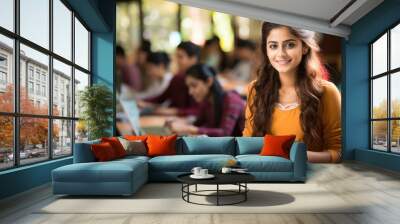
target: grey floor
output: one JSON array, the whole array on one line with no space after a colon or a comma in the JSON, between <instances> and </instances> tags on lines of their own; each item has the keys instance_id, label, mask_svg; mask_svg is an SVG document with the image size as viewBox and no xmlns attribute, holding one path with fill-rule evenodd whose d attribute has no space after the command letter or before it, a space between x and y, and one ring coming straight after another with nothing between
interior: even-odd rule
<instances>
[{"instance_id":1,"label":"grey floor","mask_svg":"<svg viewBox=\"0 0 400 224\"><path fill-rule=\"evenodd\" d=\"M306 224L319 223L363 223L396 224L400 223L400 174L391 172L357 163L348 162L341 164L314 164L309 167L308 183L317 183L346 200L362 201L369 206L364 207L361 213L351 214L240 214L120 214L39 214L33 213L37 208L54 200L49 184L7 199L0 202L0 223L26 223L31 224L70 223L99 224L103 223L112 224L126 224L130 223L145 224L178 224L182 223L216 224L223 223L234 224L243 223L247 224L258 223L302 223Z\"/></svg>"}]
</instances>

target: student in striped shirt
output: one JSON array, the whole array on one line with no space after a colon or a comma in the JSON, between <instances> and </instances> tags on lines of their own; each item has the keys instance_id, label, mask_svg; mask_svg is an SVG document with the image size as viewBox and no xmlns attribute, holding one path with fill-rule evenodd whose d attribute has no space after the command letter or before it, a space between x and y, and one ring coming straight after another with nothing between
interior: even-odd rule
<instances>
[{"instance_id":1,"label":"student in striped shirt","mask_svg":"<svg viewBox=\"0 0 400 224\"><path fill-rule=\"evenodd\" d=\"M171 128L171 131L180 135L197 135L220 136L241 136L241 133L244 127L244 115L245 103L238 93L234 92L225 92L216 78L216 73L211 67L204 64L196 64L187 70L185 78L186 85L188 86L189 94L200 104L198 116L193 124L189 124L180 120L171 121L167 122L167 127Z\"/></svg>"}]
</instances>

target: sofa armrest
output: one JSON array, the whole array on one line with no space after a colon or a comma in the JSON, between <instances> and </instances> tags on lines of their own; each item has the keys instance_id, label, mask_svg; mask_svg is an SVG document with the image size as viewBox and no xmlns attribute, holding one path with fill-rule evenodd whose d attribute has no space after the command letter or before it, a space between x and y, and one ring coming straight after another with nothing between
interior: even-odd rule
<instances>
[{"instance_id":1,"label":"sofa armrest","mask_svg":"<svg viewBox=\"0 0 400 224\"><path fill-rule=\"evenodd\" d=\"M74 146L73 159L73 163L78 163L95 162L96 160L91 150L91 145L100 143L100 141L99 140L96 140L92 141L79 143L75 143Z\"/></svg>"},{"instance_id":2,"label":"sofa armrest","mask_svg":"<svg viewBox=\"0 0 400 224\"><path fill-rule=\"evenodd\" d=\"M306 179L307 165L307 159L306 146L304 143L300 142L294 142L292 146L290 152L290 159L293 163L294 168L293 173L293 177L295 181L305 181Z\"/></svg>"}]
</instances>

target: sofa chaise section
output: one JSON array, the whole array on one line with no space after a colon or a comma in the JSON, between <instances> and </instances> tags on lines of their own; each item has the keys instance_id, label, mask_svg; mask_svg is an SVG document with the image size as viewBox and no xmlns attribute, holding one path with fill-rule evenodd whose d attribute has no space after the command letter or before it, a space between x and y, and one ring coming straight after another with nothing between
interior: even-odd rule
<instances>
[{"instance_id":1,"label":"sofa chaise section","mask_svg":"<svg viewBox=\"0 0 400 224\"><path fill-rule=\"evenodd\" d=\"M134 193L143 185L148 181L148 157L144 156L128 156L124 158L106 162L96 162L90 149L90 145L96 142L90 142L88 143L79 143L75 144L74 159L75 163L58 168L52 171L53 190L53 194L81 195L131 195Z\"/></svg>"}]
</instances>

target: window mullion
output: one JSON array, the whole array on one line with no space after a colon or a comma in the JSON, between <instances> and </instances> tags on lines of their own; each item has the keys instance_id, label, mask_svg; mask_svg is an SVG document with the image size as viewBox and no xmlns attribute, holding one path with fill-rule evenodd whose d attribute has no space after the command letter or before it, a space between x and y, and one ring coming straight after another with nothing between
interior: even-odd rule
<instances>
[{"instance_id":1,"label":"window mullion","mask_svg":"<svg viewBox=\"0 0 400 224\"><path fill-rule=\"evenodd\" d=\"M387 91L388 102L387 106L388 114L388 118L390 118L392 117L391 108L391 73L387 74L387 85L388 93ZM390 37L391 34L390 29L389 29L387 33L387 49L387 71L391 70L390 69L390 50L391 52ZM391 142L392 144L391 135L391 125L392 121L390 120L389 120L387 125L388 143L388 152L391 152Z\"/></svg>"},{"instance_id":2,"label":"window mullion","mask_svg":"<svg viewBox=\"0 0 400 224\"><path fill-rule=\"evenodd\" d=\"M53 88L53 59L52 55L49 55L49 62L48 81L49 85L48 86L49 109L48 111L50 118L48 121L48 145L49 159L53 159L53 137L52 139L53 131L53 118L52 120L53 112L53 96L52 92ZM53 52L53 0L49 0L49 48L50 52Z\"/></svg>"},{"instance_id":3,"label":"window mullion","mask_svg":"<svg viewBox=\"0 0 400 224\"><path fill-rule=\"evenodd\" d=\"M71 112L71 117L75 118L75 19L74 21L75 16L75 12L73 10L72 12L71 20L72 26L72 30L71 34L72 36L71 40L72 42L72 50L71 48L72 62L73 66L71 67L72 71L71 76L72 74L71 83L72 99ZM74 120L73 119L72 124L71 141L71 145L72 155L74 154L75 132L76 121Z\"/></svg>"},{"instance_id":4,"label":"window mullion","mask_svg":"<svg viewBox=\"0 0 400 224\"><path fill-rule=\"evenodd\" d=\"M369 93L369 113L370 121L369 125L370 125L369 129L370 133L369 137L370 139L369 143L370 145L370 149L373 150L373 143L374 139L373 132L373 120L372 122L373 116L373 81L372 77L373 67L373 59L372 61L373 55L373 45L370 45L369 48L370 52L369 63L370 67L369 65L370 72L369 70L369 86L370 84Z\"/></svg>"},{"instance_id":5,"label":"window mullion","mask_svg":"<svg viewBox=\"0 0 400 224\"><path fill-rule=\"evenodd\" d=\"M19 114L20 110L20 104L19 106L20 96L20 43L19 39L15 37L14 42L14 80L14 110L15 114ZM14 136L13 134L14 142L14 166L20 166L20 155L19 150L20 140L19 135L20 137L20 118L14 115ZM14 30L18 36L20 32L20 17L19 13L20 5L20 0L14 0Z\"/></svg>"}]
</instances>

